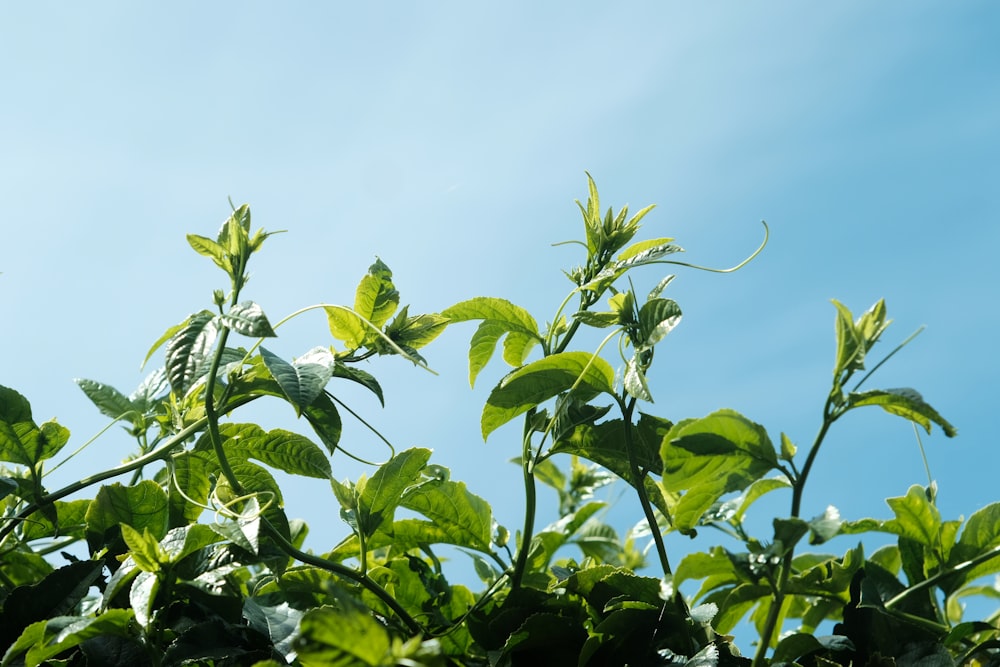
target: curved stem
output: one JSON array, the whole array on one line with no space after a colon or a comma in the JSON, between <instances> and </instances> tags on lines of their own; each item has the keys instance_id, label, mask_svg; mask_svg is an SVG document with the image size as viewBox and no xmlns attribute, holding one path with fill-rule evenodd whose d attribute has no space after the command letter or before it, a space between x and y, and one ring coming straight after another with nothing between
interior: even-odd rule
<instances>
[{"instance_id":1,"label":"curved stem","mask_svg":"<svg viewBox=\"0 0 1000 667\"><path fill-rule=\"evenodd\" d=\"M537 495L533 470L534 463L530 437L531 433L531 422L537 411L533 408L526 413L522 441L522 468L525 491L525 514L521 540L511 579L511 587L513 592L520 588L527 565L528 556L533 535L537 499Z\"/></svg>"},{"instance_id":2,"label":"curved stem","mask_svg":"<svg viewBox=\"0 0 1000 667\"><path fill-rule=\"evenodd\" d=\"M376 596L392 610L412 633L421 633L422 629L419 624L399 603L392 595L364 574L338 563L302 551L296 548L265 519L262 523L269 535L286 554L300 562L320 568L357 583Z\"/></svg>"},{"instance_id":3,"label":"curved stem","mask_svg":"<svg viewBox=\"0 0 1000 667\"><path fill-rule=\"evenodd\" d=\"M14 527L44 506L66 497L95 484L126 474L158 460L164 459L193 435L206 427L208 419L204 417L192 423L169 438L163 445L148 453L119 466L89 476L39 498L34 502L29 504L16 515L6 520L3 526L0 526L0 541L13 531ZM254 400L260 396L246 396L225 405L225 413Z\"/></svg>"}]
</instances>

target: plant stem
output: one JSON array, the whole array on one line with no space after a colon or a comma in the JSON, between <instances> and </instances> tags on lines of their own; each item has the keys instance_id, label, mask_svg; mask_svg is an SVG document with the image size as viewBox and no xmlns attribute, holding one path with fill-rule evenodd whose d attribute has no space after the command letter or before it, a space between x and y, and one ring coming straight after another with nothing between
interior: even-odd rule
<instances>
[{"instance_id":1,"label":"plant stem","mask_svg":"<svg viewBox=\"0 0 1000 667\"><path fill-rule=\"evenodd\" d=\"M753 661L753 667L760 667L764 664L766 652L769 648L778 624L785 601L785 591L791 572L794 555L794 545L790 545L783 559L774 589L773 598ZM823 441L831 426L842 413L837 411L834 407L832 398L828 397L823 410L823 422L814 440L800 474L793 481L791 515L794 519L800 516L802 498L806 481Z\"/></svg>"},{"instance_id":2,"label":"plant stem","mask_svg":"<svg viewBox=\"0 0 1000 667\"><path fill-rule=\"evenodd\" d=\"M512 592L520 588L527 565L528 556L533 535L537 498L535 480L533 472L534 460L530 436L532 432L531 423L537 411L533 408L526 413L522 438L522 468L525 491L525 514L521 540L511 580Z\"/></svg>"},{"instance_id":3,"label":"plant stem","mask_svg":"<svg viewBox=\"0 0 1000 667\"><path fill-rule=\"evenodd\" d=\"M654 510L650 501L644 485L645 474L640 471L635 451L632 435L632 418L637 400L633 397L626 402L619 398L619 406L623 414L624 430L624 442L629 464L632 481L637 493L646 519L652 533L658 556L664 576L672 574L663 538L657 522Z\"/></svg>"}]
</instances>

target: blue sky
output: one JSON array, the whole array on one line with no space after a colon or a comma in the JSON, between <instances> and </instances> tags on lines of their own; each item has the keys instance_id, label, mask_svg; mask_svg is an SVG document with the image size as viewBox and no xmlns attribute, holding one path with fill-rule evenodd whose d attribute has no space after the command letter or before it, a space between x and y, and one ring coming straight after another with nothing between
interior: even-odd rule
<instances>
[{"instance_id":1,"label":"blue sky","mask_svg":"<svg viewBox=\"0 0 1000 667\"><path fill-rule=\"evenodd\" d=\"M833 297L859 313L883 296L895 321L885 338L884 353L922 324L928 329L871 381L873 387L914 386L960 430L958 439L924 438L943 514L950 519L996 500L997 308L996 248L1000 247L1000 7L990 2L939 3L919 0L903 3L574 3L303 4L295 7L256 2L172 3L5 4L0 10L0 226L1 382L28 396L38 421L57 416L79 445L106 424L71 380L86 376L129 391L142 379L138 364L164 329L210 303L224 276L185 243L186 232L212 236L228 213L227 197L251 204L255 227L289 232L268 239L246 292L274 321L307 304L352 302L355 284L377 254L392 268L404 302L425 313L476 295L500 296L522 304L544 323L571 285L559 271L581 262L573 247L550 244L583 236L574 199L586 199L585 169L595 177L605 206L658 204L644 222L647 237L672 236L687 250L686 261L717 266L733 265L760 243L762 218L771 225L771 242L758 260L732 276L682 271L669 289L686 316L658 353L651 379L656 413L677 420L730 406L806 447L816 431L833 364ZM421 444L494 505L503 524L519 527L521 506L516 427L499 431L484 445L478 431L479 409L504 367L492 364L470 392L464 358L471 327L454 327L426 351L436 377L391 358L370 364L388 393L385 411L363 394L350 400L400 448ZM848 518L889 515L883 500L927 480L910 425L872 409L846 417L826 443L803 508L811 516L833 503ZM286 499L290 513L312 523L311 547L321 551L344 534L324 485L297 483ZM123 433L111 432L53 476L52 486L115 463L132 451ZM331 342L322 316L289 324L270 348L289 357ZM362 456L384 457L375 439L353 426L344 443ZM273 427L300 427L280 405L245 416ZM627 496L614 509L622 528L640 516L638 506ZM356 476L362 469L336 456L337 477ZM655 268L636 277L652 286L663 274Z\"/></svg>"}]
</instances>

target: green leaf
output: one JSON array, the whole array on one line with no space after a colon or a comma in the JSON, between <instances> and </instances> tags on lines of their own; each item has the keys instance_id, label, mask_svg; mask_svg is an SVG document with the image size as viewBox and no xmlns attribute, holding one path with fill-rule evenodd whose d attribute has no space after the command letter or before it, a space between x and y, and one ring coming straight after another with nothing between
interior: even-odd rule
<instances>
[{"instance_id":1,"label":"green leaf","mask_svg":"<svg viewBox=\"0 0 1000 667\"><path fill-rule=\"evenodd\" d=\"M296 414L300 415L322 392L332 375L331 368L326 365L314 363L289 363L262 347L261 356L265 365L280 387L288 400L296 410Z\"/></svg>"},{"instance_id":2,"label":"green leaf","mask_svg":"<svg viewBox=\"0 0 1000 667\"><path fill-rule=\"evenodd\" d=\"M636 357L632 357L627 363L623 381L625 389L630 396L652 403L653 399L651 395L645 375L637 362Z\"/></svg>"},{"instance_id":3,"label":"green leaf","mask_svg":"<svg viewBox=\"0 0 1000 667\"><path fill-rule=\"evenodd\" d=\"M96 405L101 413L113 419L117 419L130 412L134 409L131 400L113 387L88 379L77 378L74 381L91 401Z\"/></svg>"},{"instance_id":4,"label":"green leaf","mask_svg":"<svg viewBox=\"0 0 1000 667\"><path fill-rule=\"evenodd\" d=\"M132 635L130 627L134 617L130 609L110 609L95 617L64 616L52 619L44 623L42 632L37 635L25 658L25 667L34 667L38 665L61 664L50 660L76 646L89 642L107 641L112 637L129 639ZM115 657L123 657L117 650Z\"/></svg>"},{"instance_id":5,"label":"green leaf","mask_svg":"<svg viewBox=\"0 0 1000 667\"><path fill-rule=\"evenodd\" d=\"M276 429L266 432L255 424L220 424L219 430L225 455L233 462L253 459L288 473L329 480L331 473L329 460L319 447L302 435L282 429ZM214 455L209 435L204 433L196 445L195 450Z\"/></svg>"},{"instance_id":6,"label":"green leaf","mask_svg":"<svg viewBox=\"0 0 1000 667\"><path fill-rule=\"evenodd\" d=\"M156 539L162 538L167 531L169 513L167 496L158 484L149 480L144 480L133 486L127 486L117 483L101 487L86 513L87 537L92 549L96 550L105 545L112 531L117 532L120 525L127 524L138 531L147 528Z\"/></svg>"},{"instance_id":7,"label":"green leaf","mask_svg":"<svg viewBox=\"0 0 1000 667\"><path fill-rule=\"evenodd\" d=\"M566 453L576 455L603 466L634 486L624 440L624 422L620 419L606 421L596 425L580 424L554 444L552 453ZM633 447L640 470L658 474L662 468L659 449L662 436L657 438L654 432L644 426L641 417L639 427L631 426Z\"/></svg>"},{"instance_id":8,"label":"green leaf","mask_svg":"<svg viewBox=\"0 0 1000 667\"><path fill-rule=\"evenodd\" d=\"M391 523L395 509L401 503L405 490L418 481L431 453L428 449L413 448L399 453L382 466L367 481L363 478L358 481L358 526L366 535L370 535L384 523Z\"/></svg>"},{"instance_id":9,"label":"green leaf","mask_svg":"<svg viewBox=\"0 0 1000 667\"><path fill-rule=\"evenodd\" d=\"M614 395L613 384L613 371L608 363L600 357L583 352L564 352L551 355L531 363L508 374L492 391L484 408L481 419L484 441L492 431L539 404L561 393L571 391L582 400L588 400L602 392Z\"/></svg>"},{"instance_id":10,"label":"green leaf","mask_svg":"<svg viewBox=\"0 0 1000 667\"><path fill-rule=\"evenodd\" d=\"M666 243L646 248L641 251L622 259L617 260L602 270L589 282L582 286L584 290L601 291L631 269L640 266L659 262L664 257L679 252L683 252L683 248L670 243Z\"/></svg>"},{"instance_id":11,"label":"green leaf","mask_svg":"<svg viewBox=\"0 0 1000 667\"><path fill-rule=\"evenodd\" d=\"M192 524L171 529L159 544L169 563L176 563L204 548L219 541L221 537L207 524Z\"/></svg>"},{"instance_id":12,"label":"green leaf","mask_svg":"<svg viewBox=\"0 0 1000 667\"><path fill-rule=\"evenodd\" d=\"M229 312L220 316L221 323L242 335L255 338L272 337L276 336L265 314L259 305L251 301L245 301L230 307Z\"/></svg>"},{"instance_id":13,"label":"green leaf","mask_svg":"<svg viewBox=\"0 0 1000 667\"><path fill-rule=\"evenodd\" d=\"M609 311L605 312L579 311L573 314L574 319L578 320L585 324L599 328L606 328L620 323L620 313Z\"/></svg>"},{"instance_id":14,"label":"green leaf","mask_svg":"<svg viewBox=\"0 0 1000 667\"><path fill-rule=\"evenodd\" d=\"M361 317L351 309L340 306L328 306L324 308L327 315L329 330L334 338L343 342L346 347L351 350L360 348L364 343L368 330L368 326Z\"/></svg>"},{"instance_id":15,"label":"green leaf","mask_svg":"<svg viewBox=\"0 0 1000 667\"><path fill-rule=\"evenodd\" d=\"M654 345L664 338L680 322L682 315L680 308L676 302L670 299L657 298L646 302L639 311L639 321L641 334L644 340L644 344L650 346Z\"/></svg>"},{"instance_id":16,"label":"green leaf","mask_svg":"<svg viewBox=\"0 0 1000 667\"><path fill-rule=\"evenodd\" d=\"M325 665L333 667L351 667L359 665L375 667L385 664L384 659L390 648L390 637L385 627L367 613L350 609L336 609L324 606L307 611L299 623L299 636L292 642L299 659L308 665Z\"/></svg>"},{"instance_id":17,"label":"green leaf","mask_svg":"<svg viewBox=\"0 0 1000 667\"><path fill-rule=\"evenodd\" d=\"M209 478L209 455L187 451L174 456L170 460L170 465L166 472L172 476L169 485L164 485L168 491L169 513L169 525L174 526L184 525L195 522L203 511L203 507L207 502L211 488L211 482Z\"/></svg>"},{"instance_id":18,"label":"green leaf","mask_svg":"<svg viewBox=\"0 0 1000 667\"><path fill-rule=\"evenodd\" d=\"M957 430L935 410L923 400L922 396L915 390L908 388L896 388L884 390L873 390L859 393L853 392L849 395L848 401L849 409L870 405L876 405L882 407L887 412L904 418L921 426L930 434L932 423L936 423L944 432L947 437L953 437L957 434Z\"/></svg>"},{"instance_id":19,"label":"green leaf","mask_svg":"<svg viewBox=\"0 0 1000 667\"><path fill-rule=\"evenodd\" d=\"M435 525L444 530L447 537L447 543L471 548L480 551L489 552L492 539L493 518L490 506L485 500L468 491L464 482L438 481L420 484L406 492L402 499L401 506L418 512L432 520Z\"/></svg>"},{"instance_id":20,"label":"green leaf","mask_svg":"<svg viewBox=\"0 0 1000 667\"><path fill-rule=\"evenodd\" d=\"M209 361L218 333L218 320L210 311L204 310L188 318L187 322L168 342L166 348L166 371L172 389L179 397L183 397L202 374Z\"/></svg>"},{"instance_id":21,"label":"green leaf","mask_svg":"<svg viewBox=\"0 0 1000 667\"><path fill-rule=\"evenodd\" d=\"M400 297L391 280L392 274L389 268L377 257L375 262L369 268L368 272L361 280L356 290L354 310L359 315L367 319L376 327L382 327L397 309Z\"/></svg>"},{"instance_id":22,"label":"green leaf","mask_svg":"<svg viewBox=\"0 0 1000 667\"><path fill-rule=\"evenodd\" d=\"M274 648L289 661L293 661L295 657L293 642L297 636L298 625L305 613L292 607L286 601L276 605L266 605L252 597L246 597L243 603L243 616L248 622L249 626L269 639Z\"/></svg>"},{"instance_id":23,"label":"green leaf","mask_svg":"<svg viewBox=\"0 0 1000 667\"><path fill-rule=\"evenodd\" d=\"M492 356L496 344L504 334L515 334L515 341L509 349L505 349L505 359L520 359L521 364L533 344L542 340L535 319L525 310L504 299L488 297L478 297L455 304L440 313L451 322L483 320L470 345L470 384L473 384L478 373L486 364Z\"/></svg>"},{"instance_id":24,"label":"green leaf","mask_svg":"<svg viewBox=\"0 0 1000 667\"><path fill-rule=\"evenodd\" d=\"M342 432L342 421L335 405L330 397L325 393L320 393L309 406L304 409L303 414L331 455L335 452L340 440Z\"/></svg>"},{"instance_id":25,"label":"green leaf","mask_svg":"<svg viewBox=\"0 0 1000 667\"><path fill-rule=\"evenodd\" d=\"M386 335L400 346L412 349L419 349L430 343L444 331L449 322L448 318L437 314L424 314L413 316L408 316L408 307L404 307L385 330Z\"/></svg>"},{"instance_id":26,"label":"green leaf","mask_svg":"<svg viewBox=\"0 0 1000 667\"><path fill-rule=\"evenodd\" d=\"M364 371L344 364L340 362L336 362L332 369L332 377L347 379L362 385L374 393L383 407L385 406L383 393L380 385L374 376Z\"/></svg>"},{"instance_id":27,"label":"green leaf","mask_svg":"<svg viewBox=\"0 0 1000 667\"><path fill-rule=\"evenodd\" d=\"M232 273L233 269L225 248L218 243L208 238L193 234L188 234L187 239L192 248L201 255L208 257L220 268L228 274Z\"/></svg>"},{"instance_id":28,"label":"green leaf","mask_svg":"<svg viewBox=\"0 0 1000 667\"><path fill-rule=\"evenodd\" d=\"M896 534L913 540L925 546L932 548L936 547L939 542L942 523L940 513L937 508L928 498L924 488L919 485L912 485L905 496L901 497L888 498L886 502L895 513L895 519L885 523L884 528Z\"/></svg>"},{"instance_id":29,"label":"green leaf","mask_svg":"<svg viewBox=\"0 0 1000 667\"><path fill-rule=\"evenodd\" d=\"M0 460L27 466L33 468L39 462L50 458L60 451L68 441L70 432L53 420L43 423L40 428L32 419L30 404L24 396L12 389L0 385Z\"/></svg>"},{"instance_id":30,"label":"green leaf","mask_svg":"<svg viewBox=\"0 0 1000 667\"><path fill-rule=\"evenodd\" d=\"M622 261L627 260L640 255L645 252L657 248L662 248L676 239L672 238L663 237L636 242L631 245L619 254L617 260ZM646 210L650 210L653 208L648 206Z\"/></svg>"},{"instance_id":31,"label":"green leaf","mask_svg":"<svg viewBox=\"0 0 1000 667\"><path fill-rule=\"evenodd\" d=\"M148 528L144 528L141 532L126 524L121 525L122 536L129 550L129 554L139 569L145 572L155 573L161 569L161 565L168 562L168 556L161 548L158 541L150 532Z\"/></svg>"},{"instance_id":32,"label":"green leaf","mask_svg":"<svg viewBox=\"0 0 1000 667\"><path fill-rule=\"evenodd\" d=\"M189 317L182 322L169 328L162 334L160 338L155 341L148 351L140 367L142 369L152 356L162 345L170 340L189 323L191 318Z\"/></svg>"},{"instance_id":33,"label":"green leaf","mask_svg":"<svg viewBox=\"0 0 1000 667\"><path fill-rule=\"evenodd\" d=\"M663 467L662 487L667 492L685 492L675 509L674 524L681 532L688 532L696 526L704 512L725 493L742 490L777 466L777 455L764 428L734 411L726 409L714 413L702 419L686 420L675 425L664 440L660 450Z\"/></svg>"}]
</instances>

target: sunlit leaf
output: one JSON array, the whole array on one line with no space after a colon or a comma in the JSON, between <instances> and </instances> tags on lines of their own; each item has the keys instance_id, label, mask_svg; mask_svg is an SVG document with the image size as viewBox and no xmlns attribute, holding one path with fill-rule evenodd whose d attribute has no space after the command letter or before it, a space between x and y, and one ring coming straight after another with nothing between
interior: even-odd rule
<instances>
[{"instance_id":1,"label":"sunlit leaf","mask_svg":"<svg viewBox=\"0 0 1000 667\"><path fill-rule=\"evenodd\" d=\"M384 659L390 648L390 638L386 628L369 614L351 609L335 609L331 607L321 607L310 610L304 614L299 625L300 630L292 645L300 660L309 665L328 665L332 667L377 666L385 664Z\"/></svg>"},{"instance_id":2,"label":"sunlit leaf","mask_svg":"<svg viewBox=\"0 0 1000 667\"><path fill-rule=\"evenodd\" d=\"M360 495L358 500L359 514L358 521L360 529L367 534L371 534L385 522L391 522L396 508L402 500L405 490L417 482L430 456L430 450L414 448L399 453L388 462L380 467L362 486L359 480Z\"/></svg>"},{"instance_id":3,"label":"sunlit leaf","mask_svg":"<svg viewBox=\"0 0 1000 667\"><path fill-rule=\"evenodd\" d=\"M627 363L624 375L624 387L629 395L641 400L649 402L653 401L644 372L640 368L635 357L633 357Z\"/></svg>"},{"instance_id":4,"label":"sunlit leaf","mask_svg":"<svg viewBox=\"0 0 1000 667\"><path fill-rule=\"evenodd\" d=\"M674 300L658 298L645 302L639 312L639 321L641 333L644 338L645 345L653 346L664 338L681 320L682 314L679 306Z\"/></svg>"},{"instance_id":5,"label":"sunlit leaf","mask_svg":"<svg viewBox=\"0 0 1000 667\"><path fill-rule=\"evenodd\" d=\"M232 461L243 461L253 459L288 473L328 480L331 474L329 460L317 446L306 437L296 433L282 429L275 429L266 432L255 424L227 424L219 425L223 449L227 457ZM214 454L209 435L205 433L196 444L196 451Z\"/></svg>"},{"instance_id":6,"label":"sunlit leaf","mask_svg":"<svg viewBox=\"0 0 1000 667\"><path fill-rule=\"evenodd\" d=\"M582 400L587 400L602 392L613 394L613 372L609 364L601 358L584 352L563 352L540 359L510 373L492 390L482 413L481 423L484 440L495 429L521 414L558 394L572 390Z\"/></svg>"},{"instance_id":7,"label":"sunlit leaf","mask_svg":"<svg viewBox=\"0 0 1000 667\"><path fill-rule=\"evenodd\" d=\"M271 641L275 649L289 661L294 660L295 654L292 644L297 635L298 624L304 615L303 611L293 608L286 602L275 605L262 604L252 597L246 597L243 602L243 616L247 621L249 625Z\"/></svg>"},{"instance_id":8,"label":"sunlit leaf","mask_svg":"<svg viewBox=\"0 0 1000 667\"><path fill-rule=\"evenodd\" d=\"M366 338L368 328L363 319L351 309L335 306L328 306L324 308L327 315L329 330L334 338L343 342L346 347L351 350L361 348Z\"/></svg>"},{"instance_id":9,"label":"sunlit leaf","mask_svg":"<svg viewBox=\"0 0 1000 667\"><path fill-rule=\"evenodd\" d=\"M392 282L392 271L377 257L375 262L369 267L368 272L361 280L356 290L354 309L358 314L367 319L376 327L381 327L386 323L398 307L400 296Z\"/></svg>"},{"instance_id":10,"label":"sunlit leaf","mask_svg":"<svg viewBox=\"0 0 1000 667\"><path fill-rule=\"evenodd\" d=\"M890 413L904 418L921 426L930 434L932 423L937 424L944 432L947 437L954 437L957 433L957 429L953 426L928 404L923 399L918 391L908 388L883 389L849 394L848 402L850 409L870 405L877 405Z\"/></svg>"},{"instance_id":11,"label":"sunlit leaf","mask_svg":"<svg viewBox=\"0 0 1000 667\"><path fill-rule=\"evenodd\" d=\"M227 255L227 249L222 246L218 243L208 238L193 234L188 234L187 239L190 246L199 254L210 258L220 268L228 274L232 274L232 268L231 263Z\"/></svg>"},{"instance_id":12,"label":"sunlit leaf","mask_svg":"<svg viewBox=\"0 0 1000 667\"><path fill-rule=\"evenodd\" d=\"M702 513L727 492L741 491L777 466L777 455L764 428L732 410L721 410L704 418L679 422L664 439L661 450L663 465L662 486L667 491L685 492L675 510L675 526L682 531L687 531L697 525Z\"/></svg>"},{"instance_id":13,"label":"sunlit leaf","mask_svg":"<svg viewBox=\"0 0 1000 667\"><path fill-rule=\"evenodd\" d=\"M265 314L259 305L251 301L244 301L231 307L228 312L220 316L222 323L238 333L245 336L258 338L276 336Z\"/></svg>"},{"instance_id":14,"label":"sunlit leaf","mask_svg":"<svg viewBox=\"0 0 1000 667\"><path fill-rule=\"evenodd\" d=\"M447 542L459 546L463 546L482 551L489 551L492 539L493 519L490 505L480 497L468 491L463 482L444 481L421 484L405 493L402 499L401 506L418 512L431 520L437 526L443 529L448 537Z\"/></svg>"},{"instance_id":15,"label":"sunlit leaf","mask_svg":"<svg viewBox=\"0 0 1000 667\"><path fill-rule=\"evenodd\" d=\"M149 480L143 480L133 486L125 486L119 483L115 483L101 487L86 513L88 541L95 547L103 545L110 531L117 530L120 525L127 524L139 531L147 527L155 539L161 539L167 532L169 514L167 496L158 484Z\"/></svg>"},{"instance_id":16,"label":"sunlit leaf","mask_svg":"<svg viewBox=\"0 0 1000 667\"><path fill-rule=\"evenodd\" d=\"M440 313L451 322L483 320L470 345L470 384L474 384L476 375L486 364L492 355L496 344L504 334L518 334L519 341L511 344L510 352L506 353L512 360L519 356L522 362L534 341L542 341L536 321L526 310L504 299L488 297L478 297L455 304Z\"/></svg>"},{"instance_id":17,"label":"sunlit leaf","mask_svg":"<svg viewBox=\"0 0 1000 667\"><path fill-rule=\"evenodd\" d=\"M12 389L0 385L0 461L6 461L30 467L34 467L39 462L50 458L60 451L69 440L70 431L53 420L44 423L40 426L36 425L32 418L30 404L24 396Z\"/></svg>"},{"instance_id":18,"label":"sunlit leaf","mask_svg":"<svg viewBox=\"0 0 1000 667\"><path fill-rule=\"evenodd\" d=\"M205 310L190 317L187 322L169 341L166 346L166 371L172 389L179 396L183 397L201 375L208 362L218 334L218 322L214 314Z\"/></svg>"}]
</instances>

